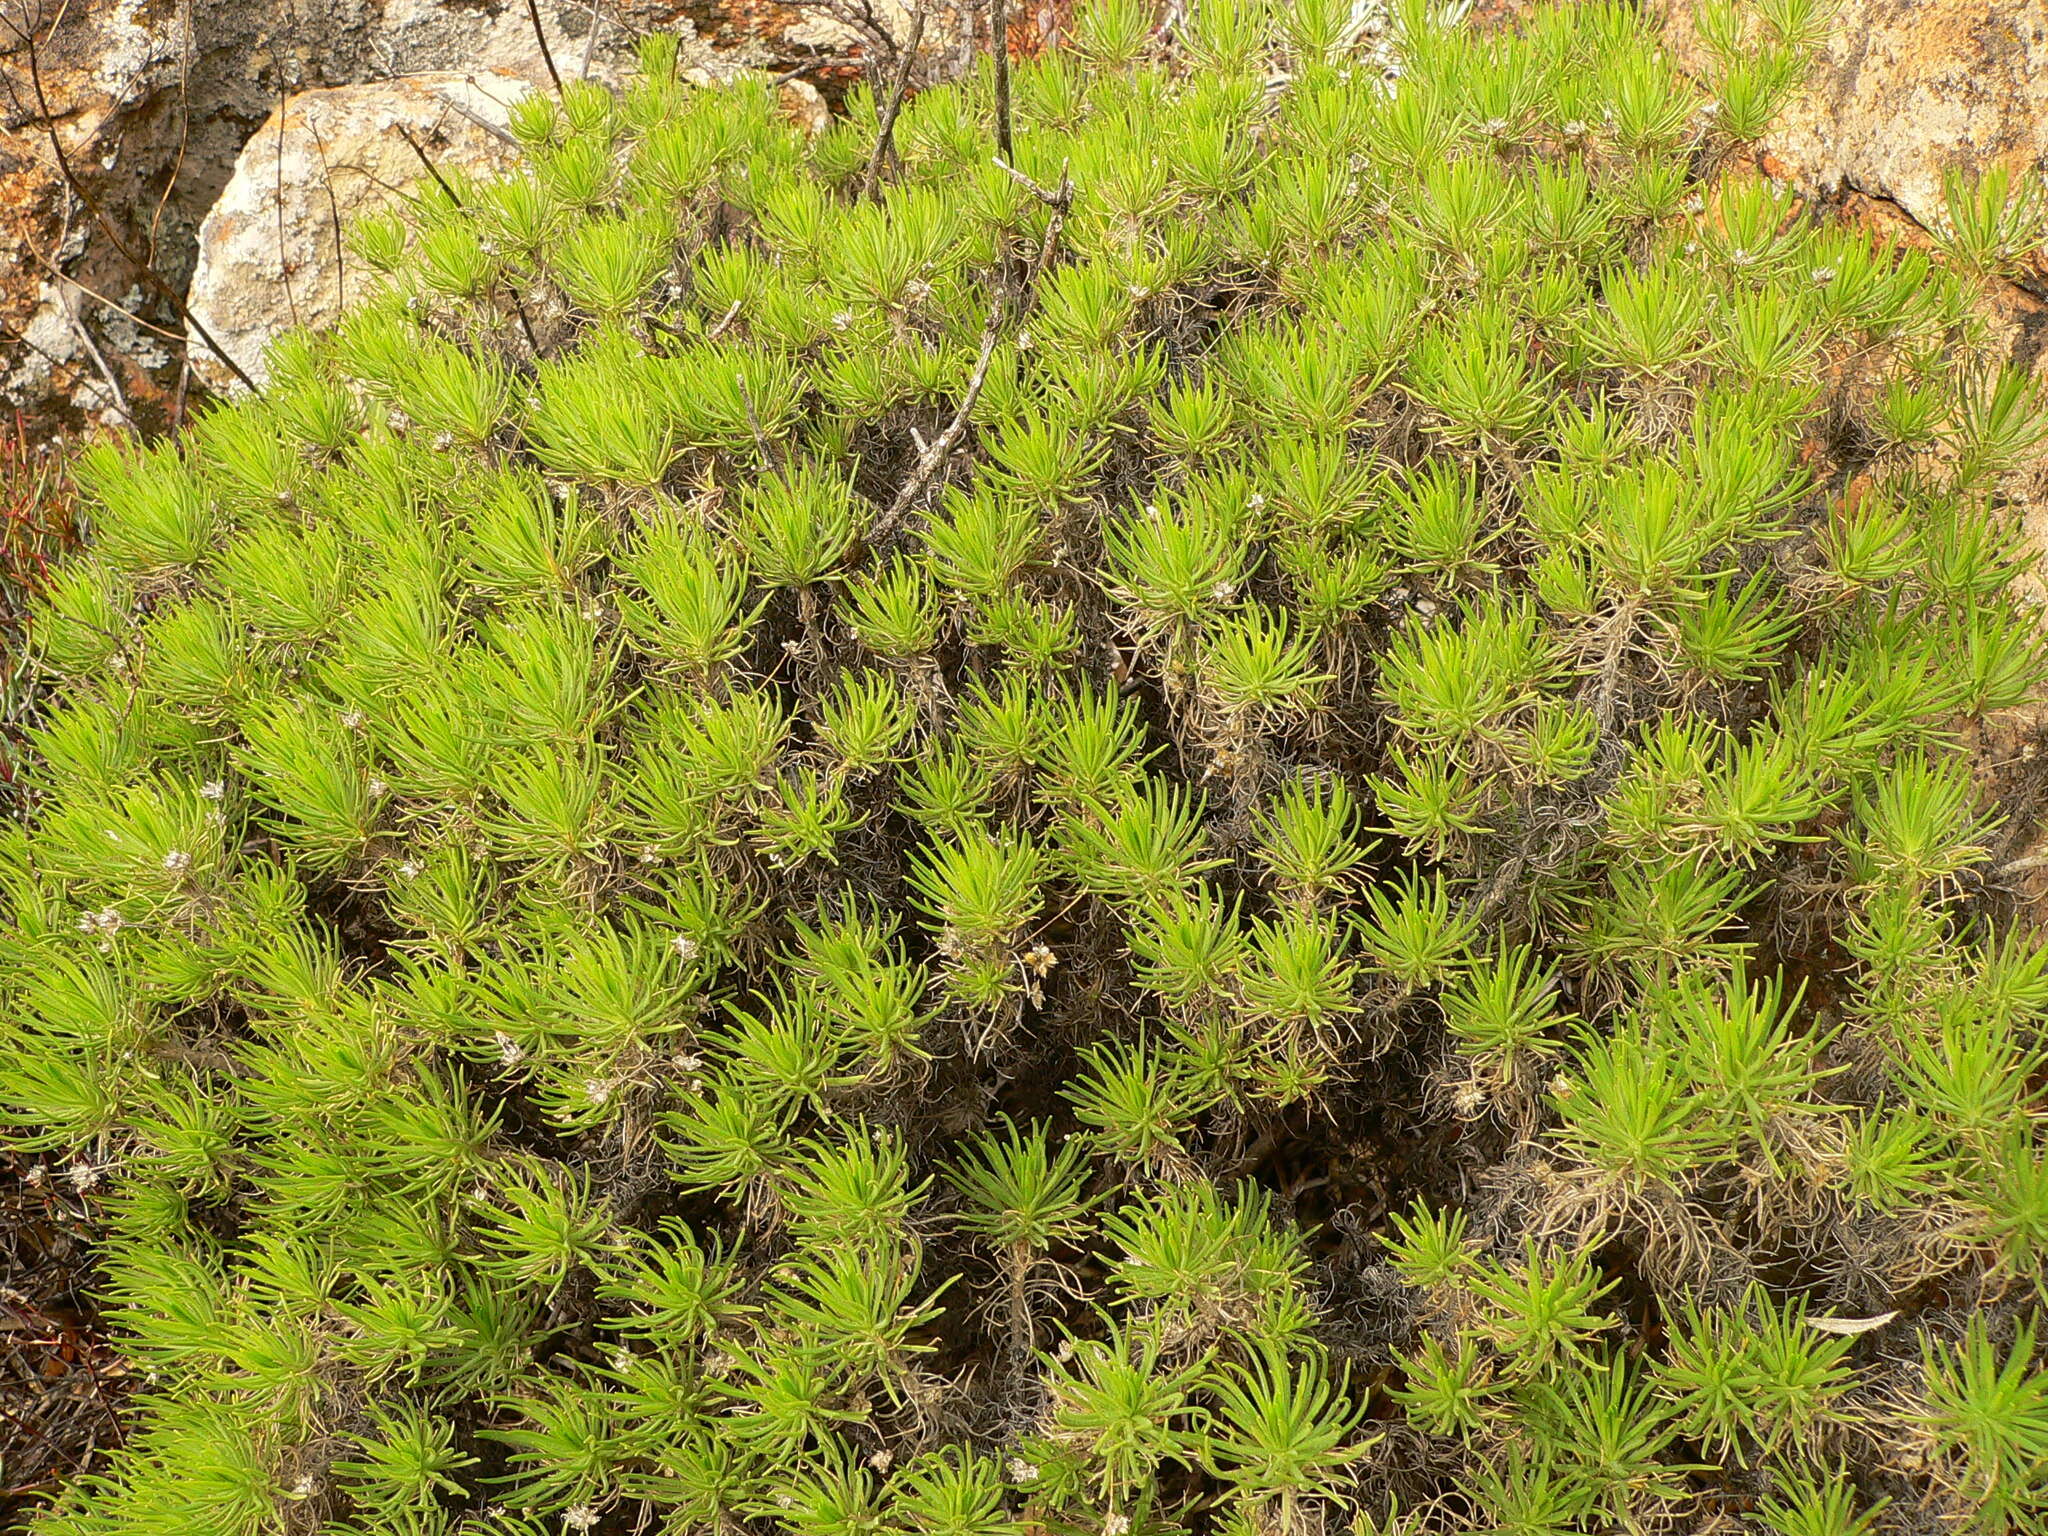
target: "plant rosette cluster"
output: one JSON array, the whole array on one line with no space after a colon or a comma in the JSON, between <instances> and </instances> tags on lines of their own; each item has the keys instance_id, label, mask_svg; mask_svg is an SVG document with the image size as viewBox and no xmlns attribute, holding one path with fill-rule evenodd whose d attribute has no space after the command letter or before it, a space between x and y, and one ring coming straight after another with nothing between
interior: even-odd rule
<instances>
[{"instance_id":1,"label":"plant rosette cluster","mask_svg":"<svg viewBox=\"0 0 2048 1536\"><path fill-rule=\"evenodd\" d=\"M2048 1382L2038 1333L2048 1226L2042 1101L2048 954L2001 895L2005 819L1983 801L1965 742L2034 695L2044 657L2009 490L2048 429L2031 382L1986 364L1978 296L2040 243L2042 195L2030 181L1955 179L1945 256L1883 243L1751 173L1741 152L1795 86L1822 20L1812 0L1703 5L1712 78L1691 84L1616 0L1541 7L1511 34L1470 31L1427 3L1096 2L1057 51L899 98L865 89L814 139L783 122L767 84L691 88L658 37L623 90L572 81L513 110L525 167L500 181L444 173L351 235L373 289L332 333L280 342L262 395L207 412L174 445L95 447L77 465L89 538L45 583L32 633L43 696L19 820L0 828L0 1108L15 1144L69 1160L101 1219L100 1299L144 1391L121 1446L36 1517L41 1536L650 1532L826 1536L1311 1536L1318 1532L2048 1531Z\"/></svg>"}]
</instances>

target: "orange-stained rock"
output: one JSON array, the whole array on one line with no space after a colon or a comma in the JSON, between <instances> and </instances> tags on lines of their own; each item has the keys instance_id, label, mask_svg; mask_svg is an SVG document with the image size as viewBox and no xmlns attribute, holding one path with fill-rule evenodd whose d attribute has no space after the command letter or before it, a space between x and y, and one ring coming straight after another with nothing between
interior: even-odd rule
<instances>
[{"instance_id":1,"label":"orange-stained rock","mask_svg":"<svg viewBox=\"0 0 2048 1536\"><path fill-rule=\"evenodd\" d=\"M2001 161L2020 168L2048 157L2048 0L1839 0L1808 80L1764 142L1766 170L1817 190L1850 189L1895 202L1920 224L1938 228L1945 167L1978 170ZM1682 65L1703 74L1706 59L1693 27L1694 0L1648 0Z\"/></svg>"},{"instance_id":2,"label":"orange-stained rock","mask_svg":"<svg viewBox=\"0 0 2048 1536\"><path fill-rule=\"evenodd\" d=\"M64 4L10 5L0 55L0 289L0 405L22 407L32 438L85 430L124 419L107 381L110 375L145 428L158 429L174 419L187 393L178 307L146 279L151 268L172 295L182 295L197 263L200 223L231 180L249 136L295 95L451 71L479 76L505 70L544 87L547 67L523 0L69 0ZM558 71L616 80L629 70L633 39L655 30L679 34L685 68L712 78L767 65L779 74L812 53L785 35L810 12L771 0L534 0ZM110 233L66 186L49 140L52 127L80 179L114 227ZM815 128L822 102L799 81L784 96L792 115ZM23 41L13 29L32 16L40 103ZM853 65L805 77L842 86Z\"/></svg>"}]
</instances>

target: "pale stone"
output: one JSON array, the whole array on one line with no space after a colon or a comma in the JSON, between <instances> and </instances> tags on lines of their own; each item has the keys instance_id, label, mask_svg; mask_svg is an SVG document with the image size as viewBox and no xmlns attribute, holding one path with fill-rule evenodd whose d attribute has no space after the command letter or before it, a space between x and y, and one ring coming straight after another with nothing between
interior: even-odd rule
<instances>
[{"instance_id":1,"label":"pale stone","mask_svg":"<svg viewBox=\"0 0 2048 1536\"><path fill-rule=\"evenodd\" d=\"M1805 83L1763 142L1792 180L1813 191L1851 189L1894 202L1926 229L1943 228L1943 174L1949 167L1973 173L2002 162L2019 171L2048 159L2048 0L2008 0L1992 6L1969 0L1840 0ZM1697 73L1704 73L1705 56L1693 27L1694 0L1651 0L1678 59Z\"/></svg>"},{"instance_id":2,"label":"pale stone","mask_svg":"<svg viewBox=\"0 0 2048 1536\"><path fill-rule=\"evenodd\" d=\"M344 230L353 216L391 203L427 174L422 153L438 167L486 172L506 168L518 155L507 131L508 107L532 88L521 76L495 72L483 75L421 74L397 80L299 93L266 121L240 153L229 182L203 222L188 303L192 316L244 370L261 383L265 347L291 327L329 325L368 280L346 248ZM229 388L233 379L195 330L188 349L195 371L214 388Z\"/></svg>"}]
</instances>

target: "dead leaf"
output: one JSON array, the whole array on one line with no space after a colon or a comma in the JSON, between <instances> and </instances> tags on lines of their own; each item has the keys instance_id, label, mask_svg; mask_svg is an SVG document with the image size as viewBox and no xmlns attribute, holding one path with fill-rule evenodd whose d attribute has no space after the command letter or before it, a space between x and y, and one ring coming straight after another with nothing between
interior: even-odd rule
<instances>
[{"instance_id":1,"label":"dead leaf","mask_svg":"<svg viewBox=\"0 0 2048 1536\"><path fill-rule=\"evenodd\" d=\"M1901 1314L1895 1309L1880 1314L1863 1318L1834 1317L1830 1316L1809 1317L1805 1320L1809 1326L1821 1332L1839 1336L1857 1336L1872 1332L1883 1327L1897 1318Z\"/></svg>"}]
</instances>

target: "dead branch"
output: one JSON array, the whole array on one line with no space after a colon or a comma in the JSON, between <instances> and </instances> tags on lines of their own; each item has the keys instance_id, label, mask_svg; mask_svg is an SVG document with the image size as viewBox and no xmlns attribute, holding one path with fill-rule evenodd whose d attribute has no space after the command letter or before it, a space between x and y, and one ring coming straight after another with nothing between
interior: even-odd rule
<instances>
[{"instance_id":1,"label":"dead branch","mask_svg":"<svg viewBox=\"0 0 2048 1536\"><path fill-rule=\"evenodd\" d=\"M535 0L526 0L526 9L539 49L544 66L558 96L562 93L563 85L546 38L543 24Z\"/></svg>"},{"instance_id":2,"label":"dead branch","mask_svg":"<svg viewBox=\"0 0 2048 1536\"><path fill-rule=\"evenodd\" d=\"M110 393L112 403L120 415L134 428L138 424L118 379L92 335L79 309L66 297L59 301L71 328L92 360L100 376Z\"/></svg>"},{"instance_id":3,"label":"dead branch","mask_svg":"<svg viewBox=\"0 0 2048 1536\"><path fill-rule=\"evenodd\" d=\"M1007 0L991 0L991 22L995 100L995 129L998 153L1003 162L1013 162L1015 158L1013 134L1008 42Z\"/></svg>"},{"instance_id":4,"label":"dead branch","mask_svg":"<svg viewBox=\"0 0 2048 1536\"><path fill-rule=\"evenodd\" d=\"M977 358L956 413L940 436L920 455L919 461L885 514L867 531L866 542L871 546L892 529L931 482L962 436L985 382L1004 328L1005 294L1000 284L990 307ZM1050 201L1053 211L1038 252L1024 278L1025 310L1037 280L1051 261L1072 197L1071 175L1063 168L1060 188Z\"/></svg>"},{"instance_id":5,"label":"dead branch","mask_svg":"<svg viewBox=\"0 0 2048 1536\"><path fill-rule=\"evenodd\" d=\"M1018 170L1003 157L997 156L993 163L1030 191L1036 198L1047 206L1063 212L1066 204L1071 198L1071 189L1063 177L1062 186L1057 190L1049 190L1024 173Z\"/></svg>"},{"instance_id":6,"label":"dead branch","mask_svg":"<svg viewBox=\"0 0 2048 1536\"><path fill-rule=\"evenodd\" d=\"M402 122L394 125L403 140L444 195L458 208L463 206L461 199L454 189L445 179L406 126Z\"/></svg>"},{"instance_id":7,"label":"dead branch","mask_svg":"<svg viewBox=\"0 0 2048 1536\"><path fill-rule=\"evenodd\" d=\"M256 383L190 310L186 301L157 271L153 265L138 258L121 237L116 226L76 172L55 125L59 121L49 105L40 68L39 49L32 26L19 31L27 56L31 83L43 125L64 182L87 209L116 253L154 289L172 308L189 333L196 335L234 377L252 393L261 393Z\"/></svg>"},{"instance_id":8,"label":"dead branch","mask_svg":"<svg viewBox=\"0 0 2048 1536\"><path fill-rule=\"evenodd\" d=\"M772 89L794 82L807 74L828 69L848 67L863 62L858 56L843 55L802 63L775 77L771 84Z\"/></svg>"},{"instance_id":9,"label":"dead branch","mask_svg":"<svg viewBox=\"0 0 2048 1536\"><path fill-rule=\"evenodd\" d=\"M907 93L926 22L927 6L924 0L920 0L914 9L909 36L902 49L896 76L889 100L882 112L876 142L862 186L862 199L875 198L884 159L893 153L893 131Z\"/></svg>"}]
</instances>

